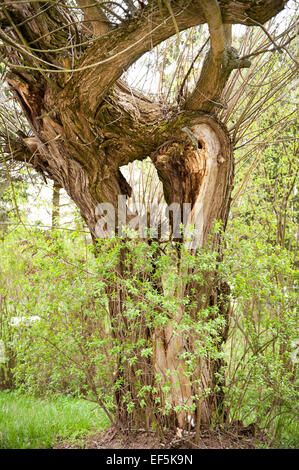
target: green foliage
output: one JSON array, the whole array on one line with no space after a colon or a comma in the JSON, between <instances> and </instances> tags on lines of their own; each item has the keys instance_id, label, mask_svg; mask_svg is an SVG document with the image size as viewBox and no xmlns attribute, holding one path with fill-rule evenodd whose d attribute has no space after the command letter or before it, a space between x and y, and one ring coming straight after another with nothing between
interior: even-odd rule
<instances>
[{"instance_id":1,"label":"green foliage","mask_svg":"<svg viewBox=\"0 0 299 470\"><path fill-rule=\"evenodd\" d=\"M157 374L152 384L145 388L140 376L145 373L152 374L151 363L154 352L151 336L144 336L144 330L154 331L173 323L174 336L181 336L185 342L192 334L194 346L185 349L181 357L186 363L186 375L192 383L197 367L198 357L214 359L222 357L219 347L224 320L220 315L216 319L217 310L216 306L198 310L198 305L182 294L185 284L193 279L202 286L204 273L215 271L217 253L201 250L193 256L181 247L181 263L179 272L176 266L175 250L171 245L161 250L158 243L136 242L134 238L125 242L118 239L102 240L99 245L96 259L90 252L84 259L82 242L76 233L63 237L57 232L45 233L36 230L25 235L21 228L18 233L8 235L1 247L3 262L1 273L2 327L2 338L14 359L13 377L15 385L19 390L36 395L63 393L86 397L100 404L111 418L115 408L113 393L120 389L124 395L123 399L129 412L149 405L148 399L153 393L158 412L167 415L175 408L171 403L171 388ZM122 310L109 317L107 312L112 303L116 302L120 291L122 296ZM157 290L155 283L162 278L163 291ZM120 276L119 269L120 254L122 255L123 271ZM133 372L130 377L121 374L128 368ZM118 331L124 331L125 335L121 342ZM203 393L198 386L198 401Z\"/></svg>"},{"instance_id":2,"label":"green foliage","mask_svg":"<svg viewBox=\"0 0 299 470\"><path fill-rule=\"evenodd\" d=\"M51 399L39 399L26 396L19 393L6 391L0 393L0 449L27 449L50 448L56 444L58 439L66 441L76 441L77 446L79 439L92 432L104 429L108 424L108 420L100 409L92 404L82 400L61 396L57 396Z\"/></svg>"},{"instance_id":3,"label":"green foliage","mask_svg":"<svg viewBox=\"0 0 299 470\"><path fill-rule=\"evenodd\" d=\"M237 148L235 186L230 216L220 253L207 248L193 255L177 244L139 241L132 233L125 241L115 238L99 241L96 258L78 232L26 230L22 227L5 235L0 243L0 338L6 345L5 357L11 360L0 364L2 387L9 385L3 377L10 375L12 386L33 396L52 397L58 393L87 398L100 406L112 422L116 419L118 409L125 409L133 424L143 427L149 418L154 429L161 433L167 417L183 410L191 412L215 391L225 396L225 408L216 410L214 422L229 425L234 422L254 423L266 433L273 447L298 447L298 263L296 259L298 240L298 153L294 115L296 104L291 81L293 76L284 55L277 54L264 61L258 56L257 67L247 70L253 76L248 93L241 92L241 103L235 106L228 87L228 110L221 111ZM185 42L179 46L176 42L163 45L159 65L161 77L160 97L172 101L181 87L190 64L186 59L194 42L205 39L205 33L193 29L184 33ZM182 375L167 368L157 371L154 367L157 351L156 333L172 329L172 338L181 340L185 347L177 358L183 366L183 375L192 386L192 404L173 405L173 388L179 388ZM229 319L206 295L206 286L212 284L211 298L221 283L230 286L230 312ZM206 365L213 363L222 365L214 375L215 381L202 387L201 375ZM27 429L25 421L15 432L17 443L4 445L26 446L34 439L25 437L23 430ZM141 179L140 174L146 171L146 181L154 181L153 175L138 161L132 175L132 181ZM10 210L13 200L12 189L8 187L2 201ZM150 186L143 185L139 200L151 200ZM241 88L250 77L241 73L236 79ZM281 96L281 79L290 86ZM189 79L194 82L195 74L191 66ZM29 434L40 428L35 422ZM18 199L23 197L17 187L15 193ZM227 342L223 343L224 332L228 330ZM222 225L216 224L215 233L219 233ZM14 326L14 317L23 320ZM195 63L196 73L201 64ZM52 445L48 440L41 445Z\"/></svg>"},{"instance_id":4,"label":"green foliage","mask_svg":"<svg viewBox=\"0 0 299 470\"><path fill-rule=\"evenodd\" d=\"M255 422L269 434L274 445L292 447L299 444L299 432L297 423L298 409L298 263L296 259L298 216L298 201L297 188L298 162L296 136L296 128L293 121L286 121L283 137L277 136L277 141L265 143L258 155L243 149L236 155L240 165L237 169L236 181L237 185L227 231L225 237L224 260L221 269L225 271L231 290L231 320L229 337L225 349L228 365L226 372L227 376L226 399L230 411L229 415L232 420L238 419L246 423ZM255 121L254 126L260 125L260 130L271 127L280 113L293 113L295 103L290 99L273 106L259 123Z\"/></svg>"},{"instance_id":5,"label":"green foliage","mask_svg":"<svg viewBox=\"0 0 299 470\"><path fill-rule=\"evenodd\" d=\"M293 287L294 277L293 255L279 246L274 247L253 237L254 231L250 232L246 239L242 239L240 221L235 220L231 224L238 223L238 236L229 233L231 247L238 246L238 250L230 248L226 253L230 260L232 297L230 334L225 349L227 361L226 402L229 409L229 416L232 421L239 420L248 424L254 422L264 429L281 444L285 444L287 434L291 446L299 438L298 429L295 437L293 425L289 430L289 423L295 423L298 415L298 384L296 351L298 338L298 321L296 291ZM277 423L285 422L284 436L283 440Z\"/></svg>"},{"instance_id":6,"label":"green foliage","mask_svg":"<svg viewBox=\"0 0 299 470\"><path fill-rule=\"evenodd\" d=\"M180 247L181 264L178 270L174 246L156 243L137 242L134 237L125 242L116 238L100 241L97 256L93 257L93 248L87 251L80 234L75 231L63 236L57 232L42 232L38 230L25 233L22 228L8 235L0 246L2 262L1 271L1 336L13 360L13 385L21 391L37 396L51 396L60 393L86 398L99 404L112 421L116 411L114 393L122 393L122 402L129 414L151 413L170 416L173 411L194 411L194 405L173 406L172 399L171 371L164 371L167 379L157 372L152 382L145 385L143 376L150 373L154 354L152 337L144 335L143 331L155 331L173 323L173 319L181 312L180 321L174 323L174 336L182 338L186 345L181 358L184 362L184 374L193 385L195 406L213 391L207 387L203 390L198 375L198 367L205 360L225 360L222 370L218 370L216 390L225 382L224 389L227 415L220 414L226 423L240 420L247 424L253 422L266 431L276 445L296 446L296 420L298 394L296 390L296 293L294 256L292 252L276 243L275 222L270 232L262 217L247 216L251 201L233 210L223 248L223 261L219 267L218 254L208 249L200 250L195 256ZM228 342L220 349L222 335L226 322L216 306L199 309L191 290L184 294L184 285L192 282L197 290L208 282L217 265L220 279L229 283L231 290L231 315ZM123 308L113 316L108 316L108 310L118 297L121 291ZM162 279L164 291L158 291L154 282ZM292 223L284 233L292 237ZM12 324L15 317L24 319L17 325ZM123 261L123 271L119 272L120 255ZM36 322L29 319L35 316L40 318ZM121 342L119 338L120 330L124 333Z\"/></svg>"},{"instance_id":7,"label":"green foliage","mask_svg":"<svg viewBox=\"0 0 299 470\"><path fill-rule=\"evenodd\" d=\"M63 241L59 233L45 234L37 231L31 233L31 238L23 233L15 239L15 235L8 237L2 247L2 256L5 261L2 266L3 286L1 290L2 305L6 315L2 322L2 336L15 359L14 378L16 387L27 392L44 395L63 392L68 394L88 396L95 387L99 396L107 385L107 377L111 372L109 349L110 338L107 332L108 325L107 321L105 297L103 297L103 283L90 275L83 265L86 261L73 254L71 250L83 251L79 242L77 247L74 233ZM36 317L36 321L31 322L31 317Z\"/></svg>"}]
</instances>

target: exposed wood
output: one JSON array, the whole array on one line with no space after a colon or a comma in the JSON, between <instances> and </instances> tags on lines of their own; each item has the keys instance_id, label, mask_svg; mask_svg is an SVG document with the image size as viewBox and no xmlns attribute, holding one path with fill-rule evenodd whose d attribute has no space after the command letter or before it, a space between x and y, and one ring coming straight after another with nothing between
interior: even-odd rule
<instances>
[{"instance_id":1,"label":"exposed wood","mask_svg":"<svg viewBox=\"0 0 299 470\"><path fill-rule=\"evenodd\" d=\"M233 156L231 143L225 128L212 117L208 115L202 115L190 120L189 126L199 145L199 149L194 149L189 141L182 144L176 142L164 146L152 158L164 187L165 198L168 204L175 202L182 204L186 202L191 202L191 214L187 223L195 225L196 231L188 245L190 249L195 251L199 248L204 246L211 231L212 225L216 219L221 220L225 228L228 215L233 178ZM165 382L170 379L172 386L172 404L176 407L182 405L191 407L193 391L189 379L186 375L182 356L185 350L184 343L177 329L183 314L183 309L170 321L165 329L158 327L153 339L155 346L155 370L163 377ZM215 384L212 379L216 364L210 364L203 359L201 363L202 389L202 394L206 388L214 389ZM200 402L201 414L199 418L202 424L210 424L212 414L217 406L217 401L210 398L204 399ZM208 299L212 293L212 288L208 285L203 290L194 284L197 293L197 297L193 294L192 298L199 300L204 292ZM188 413L182 411L177 414L178 425L183 428L188 425ZM184 296L184 290L191 288L186 285L181 287L180 295ZM219 241L217 236L213 238L215 248ZM219 301L216 294L215 304ZM198 301L197 310L202 302ZM167 370L169 375L164 375Z\"/></svg>"},{"instance_id":2,"label":"exposed wood","mask_svg":"<svg viewBox=\"0 0 299 470\"><path fill-rule=\"evenodd\" d=\"M79 28L72 14L58 2L39 12L37 2L18 3L2 2L0 11L1 49L11 68L6 80L22 110L30 129L28 135L9 135L6 149L15 159L24 161L65 189L80 210L94 240L97 236L96 228L99 217L97 205L106 201L117 207L118 194L130 194L131 189L120 171L120 167L135 160L142 160L150 156L158 172L167 203L191 203L190 222L195 222L197 231L189 248L195 250L206 243L215 219L220 219L225 227L228 215L233 178L233 158L231 145L226 128L212 114L218 106L226 106L221 101L221 94L232 69L251 66L248 60L239 58L236 50L231 47L230 25L237 23L249 25L262 24L282 10L286 2L282 0L196 0L171 2L171 11L165 2L150 2L143 8L136 10L129 3L133 16L112 27L100 9L88 0L79 0L86 23ZM206 22L209 26L211 48L205 59L200 77L195 89L180 108L162 106L131 90L119 80L124 71L145 53L175 33ZM194 391L185 375L182 356L185 341L175 332L184 310L179 310L170 319L166 328L151 329L142 324L140 334L154 342L154 356L152 360L140 357L140 363L148 371L143 384L153 383L155 371L160 371L165 382L165 370L170 369L172 406L191 405ZM198 422L209 424L219 401L214 389L219 362L202 358L196 372L201 384L201 390L212 388L211 396L201 401L197 412ZM182 286L179 295L189 294L198 306L217 305L221 314L226 315L223 294L225 286L219 285L216 273L203 289L194 283L196 294L192 293L190 285ZM122 315L122 292L119 288L116 300L110 295L110 311L111 321ZM115 397L122 423L128 418L122 399L125 392L136 393L130 385L123 391L118 391ZM187 425L186 412L177 412L173 421L183 427ZM121 372L129 382L134 373L134 365ZM76 38L78 48L67 46L69 36ZM136 420L147 419L140 407ZM203 292L206 296L206 305L199 304L199 299ZM120 342L124 340L124 331L116 331ZM219 241L218 234L213 240L215 249ZM155 289L163 291L158 282ZM123 274L120 261L119 272Z\"/></svg>"}]
</instances>

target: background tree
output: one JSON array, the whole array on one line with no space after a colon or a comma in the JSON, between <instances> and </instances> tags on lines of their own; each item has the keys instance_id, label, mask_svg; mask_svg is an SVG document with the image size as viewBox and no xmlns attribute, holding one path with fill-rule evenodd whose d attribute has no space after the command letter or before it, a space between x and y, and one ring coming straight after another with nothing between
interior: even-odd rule
<instances>
[{"instance_id":1,"label":"background tree","mask_svg":"<svg viewBox=\"0 0 299 470\"><path fill-rule=\"evenodd\" d=\"M7 130L3 133L4 153L19 161L24 161L65 189L80 210L93 238L96 239L97 205L101 202L110 202L116 207L118 194L130 195L131 189L120 170L123 165L150 157L162 183L166 203L191 203L193 218L201 210L202 222L199 237L201 246L205 246L216 218L226 227L233 183L233 148L237 139L236 131L245 126L249 118L244 108L230 137L225 123L229 113L223 118L222 109L233 107L234 97L228 106L223 96L233 92L237 78L229 82L231 71L250 67L249 56L240 55L232 46L231 24L241 24L251 26L259 25L266 34L263 24L284 8L284 1L241 2L212 1L168 2L147 2L140 8L133 2L113 3L101 2L96 5L80 1L75 5L65 2L50 4L39 2L23 3L4 1L1 6L1 39L7 73L5 77L30 127L29 133ZM199 76L192 91L179 94L177 105L157 101L132 90L120 79L124 71L146 52L174 34L203 23L209 24L209 49L204 58ZM192 409L195 393L185 372L184 342L175 329L185 311L179 308L171 314L168 327L150 328L144 323L139 335L152 343L154 352L151 357L141 356L147 372L143 386L153 385L155 372L162 371L162 385L170 376L171 404L175 412L170 421L186 427L188 411ZM216 379L222 362L211 357L203 360L196 372L200 391L209 390L208 398L203 392L198 401L197 412L198 423L209 424L223 397ZM191 316L201 309L217 307L220 314L227 317L228 309L226 304L227 286L214 277L203 287L192 279L183 286L184 294L197 304ZM134 367L120 368L120 378L124 385L115 391L120 422L127 423L128 416L123 404L128 393L133 393L130 382ZM118 290L118 301L111 286L109 310L113 332L119 342L123 341L122 332L115 326L123 312L122 289ZM280 33L275 39L268 37L274 48L284 50L291 39L288 28L285 36ZM152 272L149 278L159 294L163 293L162 279L154 280ZM129 276L121 261L118 267L120 276ZM217 233L212 244L215 248L220 241ZM227 338L225 327L218 345ZM243 97L246 89L243 83L238 92ZM260 108L266 102L261 99L259 103ZM123 361L120 353L119 364Z\"/></svg>"}]
</instances>

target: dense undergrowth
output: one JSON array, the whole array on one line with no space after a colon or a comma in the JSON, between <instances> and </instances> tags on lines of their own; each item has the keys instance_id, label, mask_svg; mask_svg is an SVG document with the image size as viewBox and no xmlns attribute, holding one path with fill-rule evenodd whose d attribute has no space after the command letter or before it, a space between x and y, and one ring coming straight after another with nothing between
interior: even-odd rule
<instances>
[{"instance_id":1,"label":"dense undergrowth","mask_svg":"<svg viewBox=\"0 0 299 470\"><path fill-rule=\"evenodd\" d=\"M16 394L2 394L2 446L52 446L54 436L76 437L94 427L108 423L115 410L113 395L116 386L120 386L115 379L119 366L116 361L120 346L113 340L107 313L108 303L105 282L116 282L114 271L119 246L116 241L106 240L96 258L91 245L87 250L80 233L73 232L69 235L62 235L60 231L46 232L36 230L25 233L22 228L6 236L1 245L1 336L5 349L5 360L1 363L2 385L36 398L21 398ZM217 331L223 327L223 319L207 322L207 313L202 311L198 318L198 328L204 328L206 341L188 363L189 371L199 355L216 354L226 361L221 373L225 380L226 417L215 416L215 424L222 422L225 426L240 420L246 425L252 423L264 430L273 446L296 447L298 443L296 366L297 362L296 323L296 293L294 289L293 254L284 248L268 244L243 234L249 230L236 219L231 222L225 241L224 260L220 269L221 276L229 282L231 289L231 317L227 343L217 352L213 352L217 341ZM137 319L144 315L152 321L164 322L168 320L161 312L157 317L156 306L161 300L153 296L150 286L142 285L138 269L149 269L150 249L146 243L136 243L131 240L126 244L136 262L136 277L126 281L127 295L127 315ZM142 346L142 355L152 355L151 344L136 345L132 343L133 332L128 332L127 341L123 346L123 360L135 362L137 347ZM216 254L207 250L191 261L198 265L198 273L215 265ZM136 396L140 406L147 409L147 397L136 381ZM164 256L162 269L175 278L171 265L172 260L170 252ZM24 414L18 412L19 421L11 420L13 406L24 408ZM92 407L102 416L99 420L90 412L91 408L80 397L93 401ZM170 295L165 301L165 310L178 308ZM50 398L58 394L60 398L52 405L42 401L37 397ZM129 298L139 290L139 302L134 306ZM190 320L186 315L181 331L190 329ZM128 397L127 407L133 409L136 404L132 398ZM61 398L61 394L75 397L73 403ZM36 412L42 402L45 416ZM46 421L48 431L41 431ZM237 222L239 234L233 232ZM182 303L188 304L187 299L179 299ZM5 429L11 437L5 439ZM5 408L9 411L5 420Z\"/></svg>"},{"instance_id":2,"label":"dense undergrowth","mask_svg":"<svg viewBox=\"0 0 299 470\"><path fill-rule=\"evenodd\" d=\"M0 449L25 449L52 448L60 440L67 442L71 442L75 441L77 446L80 445L80 440L87 437L90 433L104 429L108 424L103 412L87 401L59 395L46 399L26 396L16 392L6 391L0 392Z\"/></svg>"}]
</instances>

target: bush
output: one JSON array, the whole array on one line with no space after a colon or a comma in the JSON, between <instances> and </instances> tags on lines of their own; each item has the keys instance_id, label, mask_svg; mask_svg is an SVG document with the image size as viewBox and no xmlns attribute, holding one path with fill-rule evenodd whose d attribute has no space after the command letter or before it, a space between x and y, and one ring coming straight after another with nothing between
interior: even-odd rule
<instances>
[{"instance_id":1,"label":"bush","mask_svg":"<svg viewBox=\"0 0 299 470\"><path fill-rule=\"evenodd\" d=\"M181 270L177 272L175 248L165 245L162 253L158 243L138 242L133 238L124 243L116 239L103 240L98 248L97 257L93 256L93 247L86 250L78 233L62 236L57 233L30 232L26 234L8 235L0 248L3 261L1 276L1 335L15 362L12 371L14 386L23 392L39 396L51 396L62 393L95 401L112 421L116 410L115 396L121 392L122 405L130 415L144 413L153 416L170 416L174 406L170 401L171 378L165 369L164 377L158 373L145 385L145 376L150 377L151 362L154 352L152 338L144 336L144 332L164 328L179 311L184 312L174 330L174 335L181 335L186 347L181 358L184 362L184 373L195 391L193 398L195 404L213 392L207 386L203 391L194 374L203 360L218 361L222 366L216 374L216 391L225 391L225 411L215 416L215 421L253 423L265 430L275 445L295 446L297 428L294 424L297 415L296 358L294 354L296 343L296 305L293 284L294 276L293 255L285 249L272 247L249 238L244 239L239 222L237 236L232 225L226 236L223 262L218 267L218 278L230 285L230 325L214 305L201 310L189 300L188 295L177 295L179 286L191 280L196 282L197 288L205 283L218 264L218 254L205 249L193 255L181 249ZM123 313L108 317L108 310L117 299L122 292ZM160 293L148 279L149 272L152 279L162 277L164 293ZM229 326L228 342L222 344L223 332ZM120 252L123 260L123 276L118 271ZM27 318L27 321L13 322L14 318ZM185 405L186 412L195 410ZM37 321L28 321L35 316Z\"/></svg>"}]
</instances>

